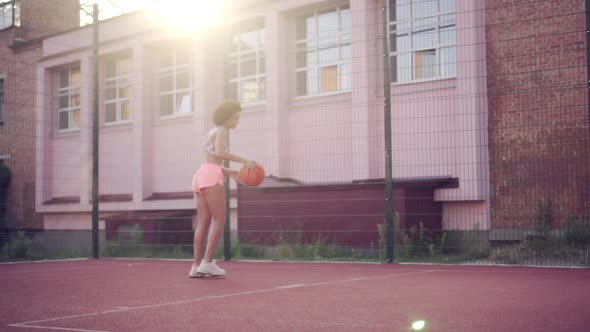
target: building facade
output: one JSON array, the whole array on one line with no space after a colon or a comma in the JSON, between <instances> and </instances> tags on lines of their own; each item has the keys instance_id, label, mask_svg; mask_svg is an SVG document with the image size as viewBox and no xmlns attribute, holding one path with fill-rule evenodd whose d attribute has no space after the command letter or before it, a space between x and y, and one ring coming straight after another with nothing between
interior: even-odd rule
<instances>
[{"instance_id":1,"label":"building facade","mask_svg":"<svg viewBox=\"0 0 590 332\"><path fill-rule=\"evenodd\" d=\"M263 163L268 174L305 183L347 183L385 178L384 111L384 58L388 60L392 113L392 142L393 178L402 180L454 178L459 185L434 189L433 200L442 205L442 229L447 230L479 230L487 233L493 226L504 227L501 214L514 208L502 204L523 194L516 190L507 196L502 194L507 172L503 151L523 142L505 143L504 126L512 120L497 117L510 111L506 106L529 100L498 93L499 89L507 89L506 81L522 82L513 69L523 64L503 60L499 55L515 47L508 42L511 34L525 33L526 27L508 28L506 22L515 6L527 14L535 4L507 5L500 1L449 0L417 1L389 0L391 11L384 23L381 0L322 1L313 0L235 1L228 29L176 35L158 25L145 11L100 22L99 110L100 116L100 194L102 219L122 213L191 210L196 208L189 183L202 158L202 148L214 108L225 96L241 100L243 107L240 128L231 134L231 151ZM44 39L42 59L37 63L37 140L36 205L45 229L90 229L91 205L91 148L93 69L90 26ZM554 1L578 14L575 28L583 23L583 2ZM581 107L587 107L587 91L578 90L580 119L586 119ZM586 47L580 36L571 42L575 50ZM571 59L583 67L586 57L581 52ZM585 79L584 72L565 77L572 80ZM549 83L561 85L558 74ZM390 50L384 50L383 39L388 39ZM580 164L589 158L579 155ZM541 13L554 10L543 7Z\"/></svg>"},{"instance_id":2,"label":"building facade","mask_svg":"<svg viewBox=\"0 0 590 332\"><path fill-rule=\"evenodd\" d=\"M44 37L79 26L79 2L71 0L22 0L18 1L3 1L0 5L0 160L11 172L10 185L4 195L6 207L5 215L1 216L0 229L43 229L42 216L35 211L36 127L36 63L42 56L42 41Z\"/></svg>"},{"instance_id":3,"label":"building facade","mask_svg":"<svg viewBox=\"0 0 590 332\"><path fill-rule=\"evenodd\" d=\"M505 1L487 1L486 19L487 69L490 164L492 239L509 240L522 238L524 232L545 227L557 230L574 220L589 222L590 218L590 127L588 100L588 48L587 39L588 23L584 1L546 1L504 6ZM515 22L509 28L506 22Z\"/></svg>"}]
</instances>

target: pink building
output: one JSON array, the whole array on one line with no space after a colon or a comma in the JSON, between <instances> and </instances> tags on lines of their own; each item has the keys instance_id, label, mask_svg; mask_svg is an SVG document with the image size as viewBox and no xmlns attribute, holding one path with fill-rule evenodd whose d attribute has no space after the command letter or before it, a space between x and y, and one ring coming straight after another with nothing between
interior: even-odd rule
<instances>
[{"instance_id":1,"label":"pink building","mask_svg":"<svg viewBox=\"0 0 590 332\"><path fill-rule=\"evenodd\" d=\"M309 0L257 1L234 1L231 29L175 36L154 22L145 11L105 20L100 25L100 182L101 230L109 216L186 211L194 210L195 204L190 188L190 179L201 161L203 140L210 126L210 113L225 95L240 99L244 107L240 125L231 138L231 151L262 162L269 174L308 183L343 183L384 178L383 97L383 53L382 0L319 1ZM442 205L442 229L490 230L490 198L487 124L488 116L486 69L485 13L482 1L471 0L405 1L393 1L389 24L392 104L393 178L400 179L456 178L458 187L435 189L433 199ZM37 139L36 208L43 216L44 229L91 229L91 189L92 29L84 27L43 40L43 55L37 66ZM237 202L232 200L234 221Z\"/></svg>"}]
</instances>

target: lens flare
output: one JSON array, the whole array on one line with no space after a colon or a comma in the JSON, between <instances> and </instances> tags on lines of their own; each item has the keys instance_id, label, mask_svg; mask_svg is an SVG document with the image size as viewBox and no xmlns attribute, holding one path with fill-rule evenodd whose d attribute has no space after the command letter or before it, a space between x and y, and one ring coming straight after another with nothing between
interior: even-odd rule
<instances>
[{"instance_id":1,"label":"lens flare","mask_svg":"<svg viewBox=\"0 0 590 332\"><path fill-rule=\"evenodd\" d=\"M418 331L422 330L425 326L426 325L425 321L421 320L413 322L411 326L414 331Z\"/></svg>"},{"instance_id":2,"label":"lens flare","mask_svg":"<svg viewBox=\"0 0 590 332\"><path fill-rule=\"evenodd\" d=\"M178 34L187 33L193 33L221 26L224 22L226 11L226 3L222 0L168 0L164 1L158 0L149 0L149 8L152 16L160 22L166 29Z\"/></svg>"}]
</instances>

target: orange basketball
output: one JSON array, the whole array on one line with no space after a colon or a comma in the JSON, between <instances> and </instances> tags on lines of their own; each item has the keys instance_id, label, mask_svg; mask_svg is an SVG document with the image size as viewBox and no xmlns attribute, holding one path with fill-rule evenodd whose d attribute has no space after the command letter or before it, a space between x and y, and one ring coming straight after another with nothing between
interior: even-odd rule
<instances>
[{"instance_id":1,"label":"orange basketball","mask_svg":"<svg viewBox=\"0 0 590 332\"><path fill-rule=\"evenodd\" d=\"M250 186L257 186L262 183L265 177L265 171L262 165L256 163L256 167L248 168L247 166L243 166L240 171L239 176L239 180L244 184Z\"/></svg>"}]
</instances>

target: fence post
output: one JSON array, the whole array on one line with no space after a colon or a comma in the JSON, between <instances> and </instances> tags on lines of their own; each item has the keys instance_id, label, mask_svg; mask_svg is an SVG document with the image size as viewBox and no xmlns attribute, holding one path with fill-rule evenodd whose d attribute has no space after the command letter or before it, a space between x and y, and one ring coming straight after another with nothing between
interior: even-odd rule
<instances>
[{"instance_id":1,"label":"fence post","mask_svg":"<svg viewBox=\"0 0 590 332\"><path fill-rule=\"evenodd\" d=\"M98 188L99 184L98 180L99 178L99 157L98 153L99 149L99 139L98 94L98 87L99 83L98 74L98 36L99 30L98 4L94 4L93 9L93 65L93 108L92 112L93 116L93 131L92 160L92 250L94 260L99 258L98 228L99 208L99 192Z\"/></svg>"},{"instance_id":2,"label":"fence post","mask_svg":"<svg viewBox=\"0 0 590 332\"><path fill-rule=\"evenodd\" d=\"M384 106L384 118L385 162L385 180L386 202L386 223L385 227L386 239L386 255L387 263L393 263L394 259L393 199L392 190L392 167L391 116L391 89L389 56L390 50L390 45L388 32L389 28L388 22L390 9L388 0L383 0L383 52L384 70L383 74Z\"/></svg>"},{"instance_id":3,"label":"fence post","mask_svg":"<svg viewBox=\"0 0 590 332\"><path fill-rule=\"evenodd\" d=\"M588 112L589 126L590 124L590 0L586 0L585 2L586 16L586 37L587 47L586 51L587 57L587 87L589 92L587 93L588 95Z\"/></svg>"}]
</instances>

